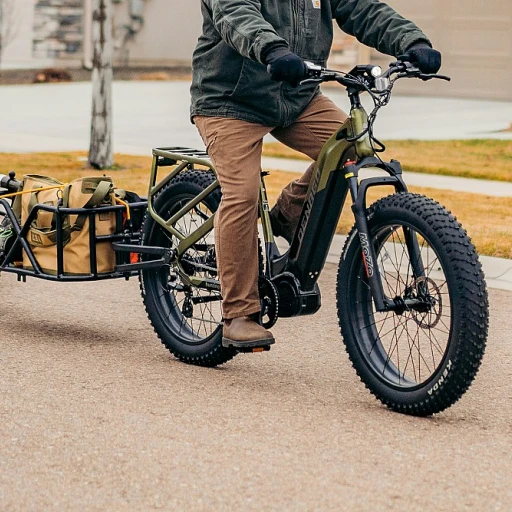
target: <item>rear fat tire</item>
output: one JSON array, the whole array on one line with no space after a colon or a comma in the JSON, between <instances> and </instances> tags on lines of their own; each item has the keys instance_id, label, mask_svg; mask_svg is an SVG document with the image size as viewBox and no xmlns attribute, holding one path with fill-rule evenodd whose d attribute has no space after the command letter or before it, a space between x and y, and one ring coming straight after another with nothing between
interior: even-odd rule
<instances>
[{"instance_id":1,"label":"rear fat tire","mask_svg":"<svg viewBox=\"0 0 512 512\"><path fill-rule=\"evenodd\" d=\"M188 327L187 320L183 315L173 293L162 294L162 286L172 271L161 269L157 270L149 269L141 272L140 279L142 297L148 317L156 333L165 347L176 357L185 363L209 367L214 367L232 359L238 353L235 349L222 347L222 317L218 317L219 325L210 334L206 323L204 328L205 332L202 338L201 327L197 330L199 334ZM189 170L181 173L164 186L155 198L154 205L155 210L163 219L168 218L177 211L185 202L198 195L216 179L211 171ZM171 247L170 234L164 234L164 230L147 212L142 229L142 245ZM205 197L203 203L212 214L217 210L221 199L220 188ZM196 304L195 309L200 310Z\"/></svg>"},{"instance_id":2,"label":"rear fat tire","mask_svg":"<svg viewBox=\"0 0 512 512\"><path fill-rule=\"evenodd\" d=\"M370 233L374 236L385 232L387 226L406 225L420 234L433 250L444 274L449 297L442 299L450 310L450 323L444 356L429 378L416 384L396 385L384 378L377 369L379 363L372 360L372 352L367 349L369 341L364 339L363 333L365 328L375 334L378 328L364 326L362 320L366 314L372 318L374 314L365 310L372 305L364 305L370 296L361 257L361 246L355 226L348 236L339 265L337 284L337 306L340 328L349 357L360 378L372 394L392 410L402 413L420 416L425 416L440 412L452 405L464 394L474 380L484 354L488 328L488 300L484 277L476 251L466 233L454 217L438 203L424 196L406 193L386 197L376 202L368 211ZM424 327L421 320L416 319L417 332ZM378 346L384 346L380 331Z\"/></svg>"}]
</instances>

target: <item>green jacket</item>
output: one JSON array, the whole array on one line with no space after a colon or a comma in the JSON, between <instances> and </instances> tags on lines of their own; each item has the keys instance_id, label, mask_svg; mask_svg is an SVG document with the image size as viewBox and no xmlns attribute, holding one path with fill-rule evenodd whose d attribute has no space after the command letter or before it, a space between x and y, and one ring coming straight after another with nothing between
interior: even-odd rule
<instances>
[{"instance_id":1,"label":"green jacket","mask_svg":"<svg viewBox=\"0 0 512 512\"><path fill-rule=\"evenodd\" d=\"M403 18L386 4L377 0L201 0L203 20L203 30L193 55L193 67L191 116L197 115L229 117L272 126L286 126L294 122L311 100L319 91L318 85L310 84L294 88L286 83L272 81L264 63L264 57L272 47L284 45L304 59L325 66L332 45L334 18L343 31L356 37L359 41L384 53L396 56L402 53L413 44L420 42L429 43L428 37L413 23Z\"/></svg>"}]
</instances>

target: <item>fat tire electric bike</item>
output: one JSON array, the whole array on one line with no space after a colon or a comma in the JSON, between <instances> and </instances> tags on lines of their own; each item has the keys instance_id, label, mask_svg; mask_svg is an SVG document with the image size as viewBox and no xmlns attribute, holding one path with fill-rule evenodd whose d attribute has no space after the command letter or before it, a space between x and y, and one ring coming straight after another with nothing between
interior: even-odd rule
<instances>
[{"instance_id":1,"label":"fat tire electric bike","mask_svg":"<svg viewBox=\"0 0 512 512\"><path fill-rule=\"evenodd\" d=\"M264 178L267 173L262 171L259 202L262 236L259 246L259 289L261 305L260 323L268 329L280 318L314 314L322 306L318 281L343 208L349 196L355 223L347 237L338 266L336 300L340 332L349 357L359 377L373 395L392 410L421 417L440 412L455 403L473 383L484 353L488 328L488 301L485 280L476 250L464 229L454 216L432 198L408 192L398 160L384 161L378 155L385 149L372 132L377 112L390 101L393 85L399 78L449 79L440 75L425 75L410 63L397 61L384 72L375 66L357 66L347 74L309 65L309 82L336 82L346 88L351 105L350 116L326 142L317 161L299 223L288 250L281 252L274 239ZM111 237L117 256L116 269L108 275L99 275L91 249L91 273L80 278L65 276L62 270L62 246L58 250L59 261L57 275L46 275L33 260L34 270L25 270L13 264L13 253L21 246L29 255L31 250L25 238L33 213L24 226L19 226L7 200L0 195L0 204L14 226L16 239L8 254L0 262L0 271L15 272L22 280L29 276L65 281L139 276L144 305L154 330L167 349L183 362L212 368L229 361L242 350L222 345L221 289L219 284L214 241L214 220L222 195L213 164L205 151L180 147L154 148L147 202L134 204L134 208L148 208L140 232L123 228L121 205L107 207L119 215L119 227ZM395 192L367 207L367 192L371 187L393 187ZM89 214L93 223L96 212L39 205L34 207L56 214ZM369 93L375 106L369 116L359 100L362 93ZM3 177L1 185L11 192L16 190L16 179ZM360 178L361 169L377 171L376 177ZM268 350L267 346L246 351ZM91 246L98 241L91 234Z\"/></svg>"},{"instance_id":2,"label":"fat tire electric bike","mask_svg":"<svg viewBox=\"0 0 512 512\"><path fill-rule=\"evenodd\" d=\"M346 88L351 104L350 116L325 144L318 159L295 235L288 250L281 255L274 238L262 171L259 202L263 239L260 245L260 276L261 324L270 329L279 318L313 314L322 306L318 281L346 199L350 196L355 223L348 235L338 267L336 298L341 334L351 362L364 384L380 401L395 411L421 416L439 412L456 402L472 383L484 353L488 327L488 303L485 281L475 248L457 219L436 201L407 191L399 161L384 162L378 154L386 148L373 136L373 126L378 110L389 102L394 82L400 78L449 79L440 75L426 75L408 62L395 62L384 73L375 66L357 66L348 74L309 65L309 79L318 82L335 81ZM178 358L187 363L213 367L230 361L240 350L222 345L221 289L219 285L213 236L214 217L222 196L213 164L205 152L186 148L154 149L146 220L142 232L142 246L160 252L167 264L141 271L141 290L148 316L163 344ZM396 192L367 207L366 200L369 188L392 185ZM369 116L359 100L362 92L369 93L375 104ZM359 179L361 169L385 171L388 175ZM173 167L162 181L156 180L159 168ZM151 262L151 254L144 253L141 261Z\"/></svg>"}]
</instances>

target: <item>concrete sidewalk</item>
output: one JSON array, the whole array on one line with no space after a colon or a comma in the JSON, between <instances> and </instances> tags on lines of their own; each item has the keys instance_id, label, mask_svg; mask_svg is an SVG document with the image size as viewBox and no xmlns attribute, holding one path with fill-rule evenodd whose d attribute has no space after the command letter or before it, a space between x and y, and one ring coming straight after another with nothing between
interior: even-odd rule
<instances>
[{"instance_id":1,"label":"concrete sidewalk","mask_svg":"<svg viewBox=\"0 0 512 512\"><path fill-rule=\"evenodd\" d=\"M512 291L512 260L479 255L480 259L486 279L487 285L490 288ZM327 258L327 262L332 263L338 263L340 258L341 253L345 243L346 237L341 235L335 235L334 239Z\"/></svg>"},{"instance_id":2,"label":"concrete sidewalk","mask_svg":"<svg viewBox=\"0 0 512 512\"><path fill-rule=\"evenodd\" d=\"M92 88L89 82L77 83L0 86L0 152L64 151L88 150ZM113 128L115 152L150 156L152 147L173 146L203 147L203 143L189 119L189 83L185 81L177 82L114 82ZM385 139L444 139L497 138L512 140L512 132L503 131L512 124L512 103L472 100L400 96L396 95L389 106L381 110L376 125L376 136ZM489 181L429 175L407 172L407 182L412 185L423 186L501 196L512 196L512 184ZM309 165L306 161L264 158L263 168L301 172ZM329 88L326 92L342 109L349 110L347 97L341 89Z\"/></svg>"},{"instance_id":3,"label":"concrete sidewalk","mask_svg":"<svg viewBox=\"0 0 512 512\"><path fill-rule=\"evenodd\" d=\"M92 89L90 82L63 84L45 84L14 86L0 86L0 152L87 150L89 145ZM188 82L130 82L114 82L113 112L114 150L128 154L149 155L153 147L172 146L202 147L202 142L195 128L189 121L189 107L190 99ZM512 122L512 102L501 102L402 96L396 95L387 108L382 109L375 126L376 136L384 140L397 139L456 139L491 138L512 139L512 132L504 132ZM348 110L348 101L342 90L329 88L326 92L342 109Z\"/></svg>"}]
</instances>

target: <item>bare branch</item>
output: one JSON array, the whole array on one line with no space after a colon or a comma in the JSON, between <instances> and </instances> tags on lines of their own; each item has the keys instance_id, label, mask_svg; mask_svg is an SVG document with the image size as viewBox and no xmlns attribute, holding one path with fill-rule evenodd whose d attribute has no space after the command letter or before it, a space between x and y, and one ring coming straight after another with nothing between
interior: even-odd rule
<instances>
[{"instance_id":1,"label":"bare branch","mask_svg":"<svg viewBox=\"0 0 512 512\"><path fill-rule=\"evenodd\" d=\"M15 0L0 0L0 62L1 62L3 50L16 38L20 28L20 18L17 14L17 9Z\"/></svg>"}]
</instances>

